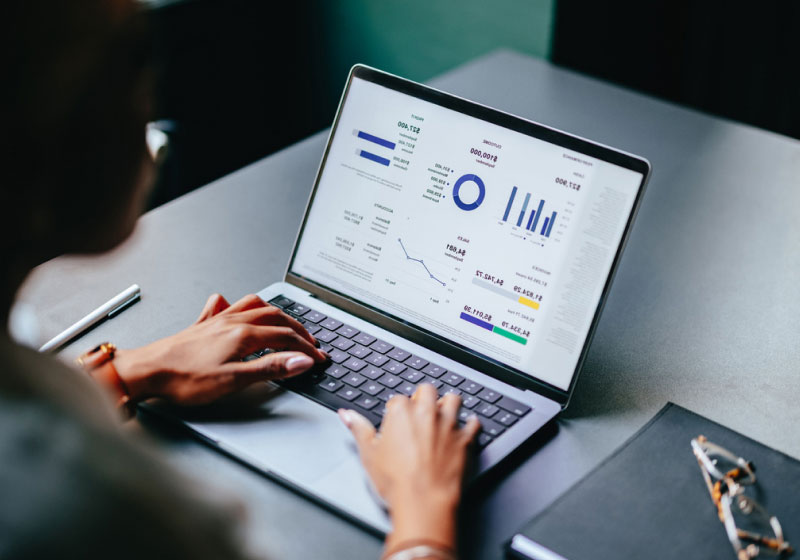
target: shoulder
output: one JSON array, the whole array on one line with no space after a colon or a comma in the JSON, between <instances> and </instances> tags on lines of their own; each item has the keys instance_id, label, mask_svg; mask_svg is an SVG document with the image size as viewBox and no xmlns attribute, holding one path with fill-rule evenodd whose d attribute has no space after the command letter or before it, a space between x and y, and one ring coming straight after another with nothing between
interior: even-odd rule
<instances>
[{"instance_id":1,"label":"shoulder","mask_svg":"<svg viewBox=\"0 0 800 560\"><path fill-rule=\"evenodd\" d=\"M238 518L231 510L206 497L199 486L167 465L151 447L117 429L103 429L43 400L19 397L0 391L0 510L0 558L103 557L127 558L146 554L152 558L241 558L240 542L233 522Z\"/></svg>"}]
</instances>

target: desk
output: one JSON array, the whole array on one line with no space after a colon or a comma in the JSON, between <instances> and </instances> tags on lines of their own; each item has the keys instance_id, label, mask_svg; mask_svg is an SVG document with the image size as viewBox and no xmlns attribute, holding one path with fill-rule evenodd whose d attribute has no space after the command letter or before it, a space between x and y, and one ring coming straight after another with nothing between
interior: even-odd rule
<instances>
[{"instance_id":1,"label":"desk","mask_svg":"<svg viewBox=\"0 0 800 560\"><path fill-rule=\"evenodd\" d=\"M500 558L500 544L637 430L669 399L800 459L800 406L800 187L800 142L668 104L554 67L544 61L500 50L432 80L433 86L650 158L654 172L570 408L557 423L554 436L527 446L503 468L504 476L492 478L473 493L466 519L466 557ZM20 298L36 308L44 340L135 281L142 286L142 301L65 351L67 358L107 338L125 346L142 344L173 332L193 321L209 293L220 291L232 300L281 279L325 141L325 133L320 133L143 216L134 237L115 252L99 258L60 258L39 267L24 287ZM272 558L377 558L381 542L291 492L184 436L153 428L169 455L192 473L232 488L251 508L256 545Z\"/></svg>"}]
</instances>

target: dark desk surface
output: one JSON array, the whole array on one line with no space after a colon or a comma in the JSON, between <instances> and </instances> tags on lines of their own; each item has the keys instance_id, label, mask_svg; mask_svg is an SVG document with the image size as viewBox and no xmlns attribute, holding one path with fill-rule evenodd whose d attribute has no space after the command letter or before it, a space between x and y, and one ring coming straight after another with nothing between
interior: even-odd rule
<instances>
[{"instance_id":1,"label":"dark desk surface","mask_svg":"<svg viewBox=\"0 0 800 560\"><path fill-rule=\"evenodd\" d=\"M499 559L501 542L638 429L669 399L800 459L800 406L800 148L800 142L691 111L560 69L533 58L502 51L474 61L431 82L440 88L649 158L655 170L572 403L549 439L526 446L502 471L473 494L467 515L467 556ZM96 342L109 338L123 346L138 345L178 330L194 320L208 294L218 290L232 300L282 278L326 137L323 132L145 215L132 239L114 253L100 258L61 258L40 267L22 290L21 299L35 306L43 341L135 281L141 285L144 300L64 351L67 358ZM381 542L302 498L192 440L151 426L170 456L202 479L230 487L251 508L252 532L258 547L271 558L376 558Z\"/></svg>"}]
</instances>

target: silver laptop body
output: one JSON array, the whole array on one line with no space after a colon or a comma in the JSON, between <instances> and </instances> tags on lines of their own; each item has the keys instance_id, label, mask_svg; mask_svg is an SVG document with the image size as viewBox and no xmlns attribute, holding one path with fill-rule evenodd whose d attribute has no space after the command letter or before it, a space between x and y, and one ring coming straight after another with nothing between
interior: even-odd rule
<instances>
[{"instance_id":1,"label":"silver laptop body","mask_svg":"<svg viewBox=\"0 0 800 560\"><path fill-rule=\"evenodd\" d=\"M311 320L324 316L328 326L342 324L362 342L376 340L411 355L404 375L437 381L431 372L450 372L438 378L439 393L451 390L478 401L486 422L503 430L476 452L474 476L485 474L567 406L651 169L648 161L358 64L351 69L284 280L258 292L265 301L293 303L287 310L315 311L305 323L319 334L332 331ZM371 488L349 434L335 413L336 400L326 402L285 385L261 384L227 402L197 411L150 408L184 423L203 440L371 530L384 534L391 528L387 514ZM342 397L341 406L355 406L355 393L369 405L369 379L317 372L315 387L326 382ZM352 345L381 362L374 345ZM357 363L348 355L338 365Z\"/></svg>"}]
</instances>

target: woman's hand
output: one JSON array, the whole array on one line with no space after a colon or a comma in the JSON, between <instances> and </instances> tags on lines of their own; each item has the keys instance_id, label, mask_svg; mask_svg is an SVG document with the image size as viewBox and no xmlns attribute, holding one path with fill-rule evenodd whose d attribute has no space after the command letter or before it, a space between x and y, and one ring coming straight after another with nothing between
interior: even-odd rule
<instances>
[{"instance_id":1,"label":"woman's hand","mask_svg":"<svg viewBox=\"0 0 800 560\"><path fill-rule=\"evenodd\" d=\"M481 427L476 417L471 417L463 428L458 427L457 416L461 401L460 397L450 394L439 400L436 390L432 385L422 384L411 399L397 395L390 400L379 433L366 418L351 410L340 410L339 415L355 436L362 461L377 490L388 505L393 522L393 532L387 537L386 550L390 552L408 542L421 541L437 543L445 548L454 549L456 536L456 516L469 446Z\"/></svg>"},{"instance_id":2,"label":"woman's hand","mask_svg":"<svg viewBox=\"0 0 800 560\"><path fill-rule=\"evenodd\" d=\"M308 370L316 362L324 362L327 358L326 354L315 347L316 341L299 322L254 295L248 295L231 306L220 294L211 295L196 323L174 335L137 349L116 351L114 364L132 399L136 401L151 397L162 397L181 405L205 404L256 382L293 376ZM242 358L265 348L282 350L251 361L243 362Z\"/></svg>"}]
</instances>

